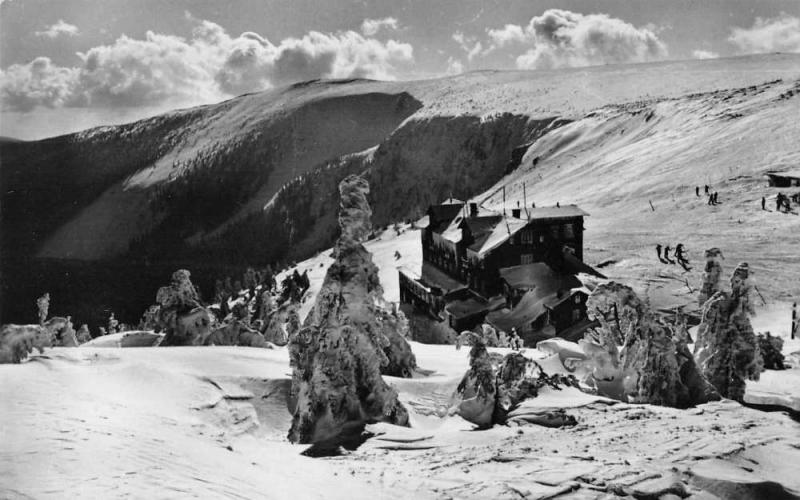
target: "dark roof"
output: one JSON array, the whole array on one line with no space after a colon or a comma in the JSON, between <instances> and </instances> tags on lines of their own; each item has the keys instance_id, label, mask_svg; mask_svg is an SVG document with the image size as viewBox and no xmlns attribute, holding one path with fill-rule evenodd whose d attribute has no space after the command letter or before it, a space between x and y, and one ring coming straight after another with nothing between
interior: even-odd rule
<instances>
[{"instance_id":1,"label":"dark roof","mask_svg":"<svg viewBox=\"0 0 800 500\"><path fill-rule=\"evenodd\" d=\"M447 204L445 205L433 205L429 207L428 213L431 223L430 229L435 232L440 233L446 229L455 217L461 213L462 205L454 204Z\"/></svg>"},{"instance_id":2,"label":"dark roof","mask_svg":"<svg viewBox=\"0 0 800 500\"><path fill-rule=\"evenodd\" d=\"M490 234L497 225L502 221L503 217L502 215L489 215L487 216L469 217L464 219L461 226L466 225L473 236L476 236L480 234Z\"/></svg>"}]
</instances>

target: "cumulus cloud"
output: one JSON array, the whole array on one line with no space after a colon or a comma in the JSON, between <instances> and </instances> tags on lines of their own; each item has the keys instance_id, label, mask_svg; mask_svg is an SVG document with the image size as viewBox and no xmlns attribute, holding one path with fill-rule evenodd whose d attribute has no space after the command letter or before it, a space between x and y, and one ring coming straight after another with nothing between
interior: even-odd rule
<instances>
[{"instance_id":1,"label":"cumulus cloud","mask_svg":"<svg viewBox=\"0 0 800 500\"><path fill-rule=\"evenodd\" d=\"M41 103L51 107L63 106L72 102L71 89L77 77L77 70L55 66L48 57L38 57L28 64L24 65L12 65L6 71L0 72L0 77L2 81L1 94L3 104L9 103L9 108L13 110L29 111Z\"/></svg>"},{"instance_id":2,"label":"cumulus cloud","mask_svg":"<svg viewBox=\"0 0 800 500\"><path fill-rule=\"evenodd\" d=\"M492 41L492 47L502 47L515 42L524 42L528 37L523 27L518 25L510 24L506 24L502 29L489 29L488 32L489 37Z\"/></svg>"},{"instance_id":3,"label":"cumulus cloud","mask_svg":"<svg viewBox=\"0 0 800 500\"><path fill-rule=\"evenodd\" d=\"M800 17L796 17L783 13L775 18L756 18L753 26L749 28L733 28L727 40L737 47L740 53L796 52L800 52Z\"/></svg>"},{"instance_id":4,"label":"cumulus cloud","mask_svg":"<svg viewBox=\"0 0 800 500\"><path fill-rule=\"evenodd\" d=\"M718 58L719 54L712 51L705 50L701 49L697 49L692 52L692 57L695 59L711 59Z\"/></svg>"},{"instance_id":5,"label":"cumulus cloud","mask_svg":"<svg viewBox=\"0 0 800 500\"><path fill-rule=\"evenodd\" d=\"M397 30L399 26L398 19L391 17L387 17L380 19L366 19L362 22L361 31L365 36L373 36L383 29Z\"/></svg>"},{"instance_id":6,"label":"cumulus cloud","mask_svg":"<svg viewBox=\"0 0 800 500\"><path fill-rule=\"evenodd\" d=\"M584 14L558 9L549 9L540 16L534 16L526 26L508 24L502 28L486 30L492 43L486 51L490 52L499 48L517 45L527 50L516 58L516 66L521 69L544 69L617 63L643 62L665 58L668 49L651 26L638 28L620 19L603 14Z\"/></svg>"},{"instance_id":7,"label":"cumulus cloud","mask_svg":"<svg viewBox=\"0 0 800 500\"><path fill-rule=\"evenodd\" d=\"M43 56L27 64L15 64L0 73L0 93L4 109L27 111L37 106L112 107L170 104L183 105L211 102L242 93L266 89L272 86L306 79L359 77L394 79L395 66L413 61L412 45L393 40L381 41L350 31L335 33L310 32L300 38L286 38L276 45L256 33L248 32L232 38L220 25L207 21L199 21L189 38L147 32L143 40L122 36L112 44L95 47L79 55L82 64L75 67L59 67Z\"/></svg>"},{"instance_id":8,"label":"cumulus cloud","mask_svg":"<svg viewBox=\"0 0 800 500\"><path fill-rule=\"evenodd\" d=\"M59 19L56 23L48 27L43 31L36 31L34 35L41 37L48 37L46 38L54 39L60 36L76 36L79 32L77 26L67 23L63 19Z\"/></svg>"}]
</instances>

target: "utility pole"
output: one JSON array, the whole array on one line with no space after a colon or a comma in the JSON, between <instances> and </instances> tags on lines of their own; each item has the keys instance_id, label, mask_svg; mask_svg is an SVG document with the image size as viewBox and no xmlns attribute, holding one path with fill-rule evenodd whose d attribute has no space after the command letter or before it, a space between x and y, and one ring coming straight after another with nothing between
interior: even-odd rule
<instances>
[{"instance_id":1,"label":"utility pole","mask_svg":"<svg viewBox=\"0 0 800 500\"><path fill-rule=\"evenodd\" d=\"M526 184L527 183L523 182L523 207L525 208L527 219L530 220L530 213L527 206L526 188Z\"/></svg>"}]
</instances>

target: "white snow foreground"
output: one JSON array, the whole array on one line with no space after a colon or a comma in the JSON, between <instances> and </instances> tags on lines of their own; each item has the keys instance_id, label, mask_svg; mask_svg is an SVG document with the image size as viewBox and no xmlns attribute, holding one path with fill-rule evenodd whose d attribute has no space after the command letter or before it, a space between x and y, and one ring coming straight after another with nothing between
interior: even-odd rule
<instances>
[{"instance_id":1,"label":"white snow foreground","mask_svg":"<svg viewBox=\"0 0 800 500\"><path fill-rule=\"evenodd\" d=\"M292 420L285 403L291 375L286 348L271 350L238 347L110 348L54 348L19 365L0 365L0 498L186 498L411 498L546 498L564 491L576 498L595 498L610 493L656 498L663 493L692 494L704 490L722 498L761 498L785 492L800 495L800 479L793 468L800 462L800 426L781 413L758 412L727 400L688 410L615 403L570 389L561 391L543 390L539 397L525 402L515 413L524 417L562 407L578 418L578 426L554 429L534 425L502 426L479 432L458 416L446 416L452 393L467 368L468 350L412 343L420 367L436 370L430 377L412 379L386 378L397 390L410 415L411 429L382 424L367 427L376 435L358 449L334 458L314 459L299 455L307 446L290 444L285 437ZM558 365L557 357L541 361L547 370ZM545 354L528 350L529 355L540 358Z\"/></svg>"}]
</instances>

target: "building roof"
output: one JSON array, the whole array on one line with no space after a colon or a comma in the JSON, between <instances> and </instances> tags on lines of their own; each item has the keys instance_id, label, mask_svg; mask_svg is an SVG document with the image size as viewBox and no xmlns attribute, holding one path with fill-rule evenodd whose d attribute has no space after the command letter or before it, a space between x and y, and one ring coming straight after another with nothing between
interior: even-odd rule
<instances>
[{"instance_id":1,"label":"building roof","mask_svg":"<svg viewBox=\"0 0 800 500\"><path fill-rule=\"evenodd\" d=\"M442 289L445 293L460 289L468 288L466 285L454 279L438 269L433 265L427 262L423 262L421 273L420 280L424 285L436 287Z\"/></svg>"},{"instance_id":2,"label":"building roof","mask_svg":"<svg viewBox=\"0 0 800 500\"><path fill-rule=\"evenodd\" d=\"M501 245L517 232L528 225L531 221L581 217L590 215L574 205L567 205L556 207L524 208L521 218L511 217L489 209L479 206L477 216L464 216L465 203L451 198L440 205L434 205L430 207L429 212L439 223L431 227L432 231L441 235L441 237L453 243L459 243L462 238L462 225L466 224L474 239L469 249L483 256Z\"/></svg>"},{"instance_id":3,"label":"building roof","mask_svg":"<svg viewBox=\"0 0 800 500\"><path fill-rule=\"evenodd\" d=\"M448 303L445 308L446 311L457 319L467 317L487 311L489 308L489 303L484 299L474 294L470 294L467 298L460 300L455 300Z\"/></svg>"},{"instance_id":4,"label":"building roof","mask_svg":"<svg viewBox=\"0 0 800 500\"><path fill-rule=\"evenodd\" d=\"M490 312L487 316L487 321L500 330L508 332L513 328L521 331L526 330L528 325L546 312L544 305L546 301L551 295L555 297L555 293L549 294L542 294L535 289L525 293L517 305L511 310L506 309Z\"/></svg>"},{"instance_id":5,"label":"building roof","mask_svg":"<svg viewBox=\"0 0 800 500\"><path fill-rule=\"evenodd\" d=\"M521 229L527 226L529 221L523 219L519 219L511 217L502 217L500 221L493 227L492 232L480 240L480 245L477 245L478 241L469 248L477 253L482 256L501 245Z\"/></svg>"},{"instance_id":6,"label":"building roof","mask_svg":"<svg viewBox=\"0 0 800 500\"><path fill-rule=\"evenodd\" d=\"M527 208L523 210L523 215L527 210L527 215L530 220L557 219L560 218L583 217L588 216L590 214L580 209L577 205L571 204L569 205L563 205L559 207L547 207Z\"/></svg>"},{"instance_id":7,"label":"building roof","mask_svg":"<svg viewBox=\"0 0 800 500\"><path fill-rule=\"evenodd\" d=\"M430 222L429 229L434 232L441 234L450 226L454 219L458 217L462 211L462 205L452 204L447 204L443 205L436 205L429 207L428 213Z\"/></svg>"},{"instance_id":8,"label":"building roof","mask_svg":"<svg viewBox=\"0 0 800 500\"><path fill-rule=\"evenodd\" d=\"M462 205L466 202L451 197L442 202L441 205Z\"/></svg>"},{"instance_id":9,"label":"building roof","mask_svg":"<svg viewBox=\"0 0 800 500\"><path fill-rule=\"evenodd\" d=\"M540 262L535 263L513 266L500 269L499 273L502 279L511 287L517 289L533 289L535 288L547 290L549 294L558 290L577 288L583 285L574 275L567 275L559 274L554 271L546 263Z\"/></svg>"},{"instance_id":10,"label":"building roof","mask_svg":"<svg viewBox=\"0 0 800 500\"><path fill-rule=\"evenodd\" d=\"M766 172L765 175L770 176L782 177L795 178L800 179L800 170L792 170L788 171L780 172L772 171Z\"/></svg>"}]
</instances>

